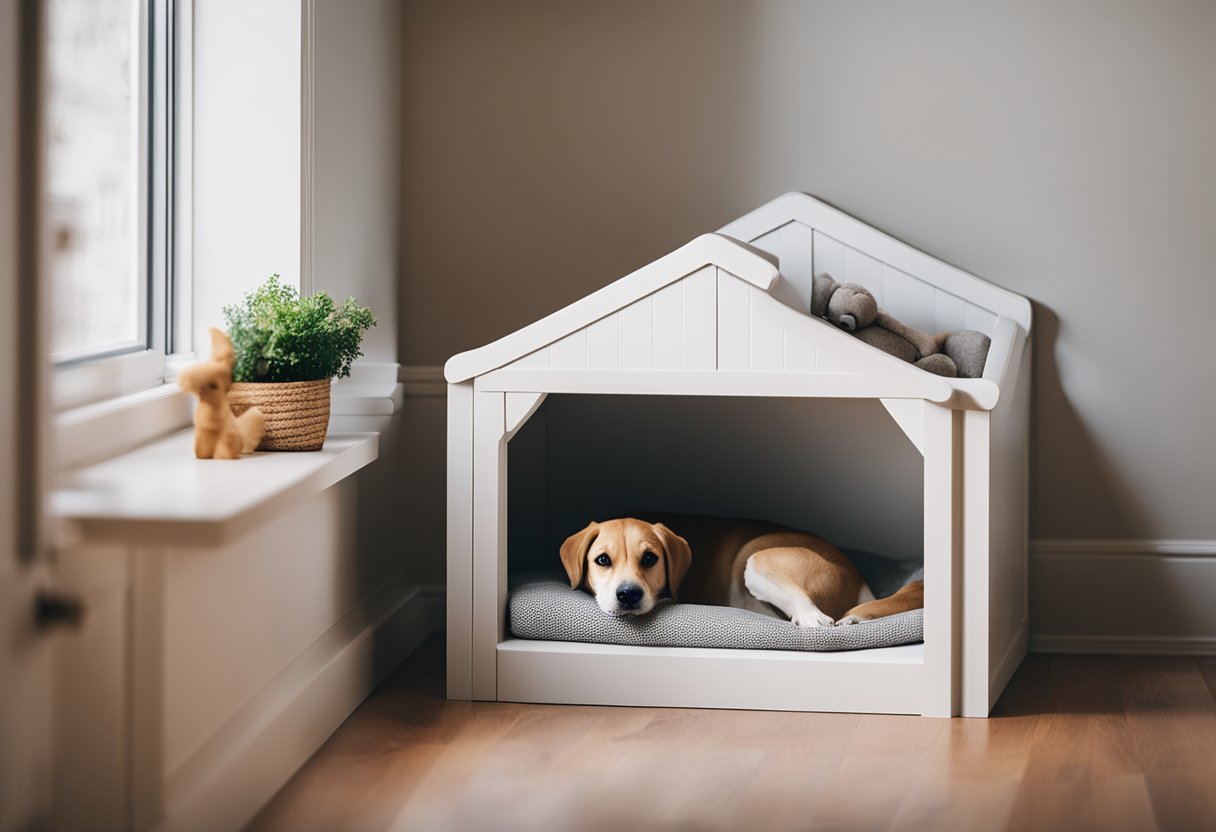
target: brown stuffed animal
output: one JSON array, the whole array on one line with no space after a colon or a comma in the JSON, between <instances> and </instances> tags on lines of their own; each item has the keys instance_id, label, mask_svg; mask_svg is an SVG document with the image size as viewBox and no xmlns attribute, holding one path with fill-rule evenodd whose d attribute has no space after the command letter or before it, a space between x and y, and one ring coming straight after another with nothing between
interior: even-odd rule
<instances>
[{"instance_id":1,"label":"brown stuffed animal","mask_svg":"<svg viewBox=\"0 0 1216 832\"><path fill-rule=\"evenodd\" d=\"M233 382L232 372L235 361L235 353L231 342L226 333L211 327L211 360L185 367L178 375L178 384L185 391L195 394L200 399L194 415L195 433L195 456L200 459L235 459L255 449L261 441L265 427L264 415L255 407L246 410L239 418L233 415L227 399L227 394Z\"/></svg>"},{"instance_id":2,"label":"brown stuffed animal","mask_svg":"<svg viewBox=\"0 0 1216 832\"><path fill-rule=\"evenodd\" d=\"M839 283L825 272L813 277L811 313L851 333L860 340L921 369L940 376L977 378L982 376L991 341L988 335L972 330L960 330L931 336L900 321L879 308L873 295L865 287L851 283Z\"/></svg>"}]
</instances>

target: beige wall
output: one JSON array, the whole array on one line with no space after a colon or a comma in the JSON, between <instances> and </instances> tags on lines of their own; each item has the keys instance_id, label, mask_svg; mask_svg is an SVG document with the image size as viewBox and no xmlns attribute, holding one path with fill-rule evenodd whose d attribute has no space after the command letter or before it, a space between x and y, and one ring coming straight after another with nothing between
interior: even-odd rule
<instances>
[{"instance_id":1,"label":"beige wall","mask_svg":"<svg viewBox=\"0 0 1216 832\"><path fill-rule=\"evenodd\" d=\"M1037 301L1033 534L1038 537L1216 539L1215 387L1211 362L1216 336L1208 319L1216 300L1216 3L1045 2L979 6L967 3L657 2L570 2L407 2L404 23L402 363L428 365L512 331L784 191L805 190L918 247Z\"/></svg>"}]
</instances>

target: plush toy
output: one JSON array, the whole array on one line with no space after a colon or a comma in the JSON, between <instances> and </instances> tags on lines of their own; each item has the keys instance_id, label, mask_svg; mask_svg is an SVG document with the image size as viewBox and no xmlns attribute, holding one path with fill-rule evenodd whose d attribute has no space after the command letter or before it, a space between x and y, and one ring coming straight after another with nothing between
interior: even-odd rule
<instances>
[{"instance_id":1,"label":"plush toy","mask_svg":"<svg viewBox=\"0 0 1216 832\"><path fill-rule=\"evenodd\" d=\"M931 373L948 377L981 377L990 343L989 337L980 332L965 330L931 336L903 323L879 308L874 297L865 287L850 283L840 284L825 272L813 277L811 313L853 333L855 337L885 352Z\"/></svg>"},{"instance_id":2,"label":"plush toy","mask_svg":"<svg viewBox=\"0 0 1216 832\"><path fill-rule=\"evenodd\" d=\"M234 416L228 403L227 394L233 382L232 370L235 363L235 354L231 341L224 332L211 327L211 360L185 367L178 375L178 384L185 391L195 394L200 399L194 415L195 433L195 456L200 459L235 459L255 449L261 441L265 427L263 414L255 407L248 409L239 417Z\"/></svg>"}]
</instances>

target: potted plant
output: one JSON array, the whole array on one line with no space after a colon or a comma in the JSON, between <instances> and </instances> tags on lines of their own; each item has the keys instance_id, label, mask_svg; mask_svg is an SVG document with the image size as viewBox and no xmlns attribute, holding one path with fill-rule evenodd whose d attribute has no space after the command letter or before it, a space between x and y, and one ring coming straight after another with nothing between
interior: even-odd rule
<instances>
[{"instance_id":1,"label":"potted plant","mask_svg":"<svg viewBox=\"0 0 1216 832\"><path fill-rule=\"evenodd\" d=\"M301 297L296 289L282 283L276 273L259 287L247 294L241 303L225 307L223 312L236 355L229 400L236 416L256 405L266 417L266 431L258 450L319 450L323 445L329 422L331 379L349 376L352 362L363 354L359 347L364 333L377 322L371 311L349 298L339 305L324 291Z\"/></svg>"}]
</instances>

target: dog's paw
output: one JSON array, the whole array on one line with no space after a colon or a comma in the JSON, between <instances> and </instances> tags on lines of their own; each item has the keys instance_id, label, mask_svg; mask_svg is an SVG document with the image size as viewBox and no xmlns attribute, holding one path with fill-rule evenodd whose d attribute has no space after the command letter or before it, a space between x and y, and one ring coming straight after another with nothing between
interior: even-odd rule
<instances>
[{"instance_id":1,"label":"dog's paw","mask_svg":"<svg viewBox=\"0 0 1216 832\"><path fill-rule=\"evenodd\" d=\"M835 622L837 626L844 626L859 623L864 620L856 615L848 615Z\"/></svg>"},{"instance_id":2,"label":"dog's paw","mask_svg":"<svg viewBox=\"0 0 1216 832\"><path fill-rule=\"evenodd\" d=\"M804 627L813 628L834 626L835 623L831 617L817 610L811 610L800 614L791 619L791 623L798 627Z\"/></svg>"}]
</instances>

